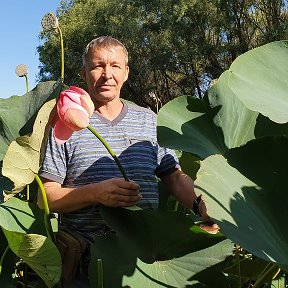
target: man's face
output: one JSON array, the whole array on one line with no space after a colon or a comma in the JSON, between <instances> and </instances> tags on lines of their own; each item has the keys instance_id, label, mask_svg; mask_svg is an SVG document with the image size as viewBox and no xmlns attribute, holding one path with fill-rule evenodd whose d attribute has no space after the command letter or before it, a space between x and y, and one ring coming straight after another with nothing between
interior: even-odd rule
<instances>
[{"instance_id":1,"label":"man's face","mask_svg":"<svg viewBox=\"0 0 288 288\"><path fill-rule=\"evenodd\" d=\"M129 68L126 64L126 59L123 50L119 47L109 49L93 50L89 52L87 64L84 71L83 70L83 75L88 87L88 91L92 99L95 103L104 104L116 98L120 98L120 91L124 83L128 77Z\"/></svg>"}]
</instances>

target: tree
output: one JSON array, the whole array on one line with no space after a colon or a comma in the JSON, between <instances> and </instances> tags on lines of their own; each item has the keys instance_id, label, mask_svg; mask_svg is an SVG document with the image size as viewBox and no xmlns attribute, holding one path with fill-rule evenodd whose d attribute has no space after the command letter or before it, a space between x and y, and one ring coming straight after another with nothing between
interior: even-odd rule
<instances>
[{"instance_id":1,"label":"tree","mask_svg":"<svg viewBox=\"0 0 288 288\"><path fill-rule=\"evenodd\" d=\"M155 98L163 104L180 95L187 94L202 97L212 80L218 77L232 62L236 57L250 49L257 47L265 43L286 38L287 32L287 18L288 0L201 0L154 0L149 2L142 0L135 1L119 0L110 1L72 0L62 2L62 8L58 10L60 23L63 32L65 49L65 84L86 87L79 75L82 53L85 45L92 39L101 35L111 35L117 38L126 45L130 55L130 76L123 90L122 97L133 101L141 105L148 106L155 110ZM40 36L44 39L44 44L38 47L41 64L39 76L39 80L55 79L59 77L60 58L54 56L61 53L57 35L51 33Z\"/></svg>"}]
</instances>

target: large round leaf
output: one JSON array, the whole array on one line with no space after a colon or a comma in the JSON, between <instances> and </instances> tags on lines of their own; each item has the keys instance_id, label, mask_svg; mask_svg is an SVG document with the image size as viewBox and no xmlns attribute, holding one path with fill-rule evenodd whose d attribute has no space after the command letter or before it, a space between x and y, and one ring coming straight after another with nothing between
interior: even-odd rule
<instances>
[{"instance_id":1,"label":"large round leaf","mask_svg":"<svg viewBox=\"0 0 288 288\"><path fill-rule=\"evenodd\" d=\"M196 183L196 192L205 194L209 213L214 220L220 225L222 231L227 237L255 255L268 261L276 262L280 265L288 265L288 231L285 227L287 226L288 212L287 208L288 198L287 188L288 186L287 169L288 157L288 139L285 137L269 137L255 140L254 140L239 148L232 149L225 154L226 159L220 155L211 156L201 162L201 167L198 173Z\"/></svg>"},{"instance_id":2,"label":"large round leaf","mask_svg":"<svg viewBox=\"0 0 288 288\"><path fill-rule=\"evenodd\" d=\"M221 154L225 152L227 148L225 146L221 130L212 122L210 114L207 113L204 101L190 96L182 96L171 101L162 107L159 112L157 123L157 135L159 143L161 146L193 153L203 159L212 154L219 153ZM210 111L211 114L217 114L217 106L215 109Z\"/></svg>"},{"instance_id":3,"label":"large round leaf","mask_svg":"<svg viewBox=\"0 0 288 288\"><path fill-rule=\"evenodd\" d=\"M225 266L225 261L226 257L232 254L233 244L230 240L226 240L202 250L187 254L181 257L155 261L150 263L145 262L138 258L138 252L134 245L125 238L118 234L108 234L97 239L91 249L92 259L90 267L90 275L91 287L97 287L98 282L103 277L103 281L104 287L109 287L118 288L122 287L141 288L145 287L156 288L164 287L177 288L191 287L187 285L197 284L199 287L222 288L228 288L229 286L222 272ZM98 267L100 259L103 264L103 274L98 274L99 270Z\"/></svg>"},{"instance_id":4,"label":"large round leaf","mask_svg":"<svg viewBox=\"0 0 288 288\"><path fill-rule=\"evenodd\" d=\"M168 211L132 210L120 208L109 208L102 205L101 213L105 222L110 227L137 248L138 255L143 261L150 262L161 259L168 259L172 257L178 257L194 251L206 248L226 239L222 234L210 234L195 225L191 216L187 216L182 213Z\"/></svg>"},{"instance_id":5,"label":"large round leaf","mask_svg":"<svg viewBox=\"0 0 288 288\"><path fill-rule=\"evenodd\" d=\"M46 232L44 224L44 210L40 210L38 206L34 204L28 202L22 201L14 197L13 197L4 203L0 204L0 226L6 230L9 231L24 233L35 233L39 234L46 235ZM52 222L53 223L54 231L57 231L57 220L54 218Z\"/></svg>"},{"instance_id":6,"label":"large round leaf","mask_svg":"<svg viewBox=\"0 0 288 288\"><path fill-rule=\"evenodd\" d=\"M213 235L206 232L194 224L192 218L182 213L158 211L136 210L131 210L120 208L110 208L102 206L101 213L105 221L116 233L109 234L103 237L97 238L91 249L92 253L92 262L90 272L94 284L98 279L95 273L97 270L97 259L102 258L104 265L104 286L111 287L121 287L120 283L130 284L130 280L134 283L131 287L135 288L140 287L161 287L157 285L157 281L163 282L168 287L184 287L195 276L195 281L201 279L202 272L212 269L219 285L218 287L226 287L224 278L219 267L212 267L223 261L227 256L232 254L233 245L230 241L225 242L222 234ZM124 281L124 275L128 276L128 282ZM164 276L157 280L156 274ZM115 260L115 252L118 256ZM201 251L206 251L208 249L207 254ZM214 245L218 247L214 249ZM109 277L113 273L113 277Z\"/></svg>"},{"instance_id":7,"label":"large round leaf","mask_svg":"<svg viewBox=\"0 0 288 288\"><path fill-rule=\"evenodd\" d=\"M18 138L19 142L14 142L13 146L16 147L16 152L15 150L10 154L12 163L17 167L17 163L20 170L24 163L25 168L29 167L30 171L30 177L27 177L27 169L24 169L24 173L18 171L17 173L12 173L12 175L17 175L16 186L15 190L20 191L23 187L23 182L30 183L32 178L31 176L37 168L35 157L30 158L30 155L39 150L31 151L35 148L32 144L30 151L29 148L30 143L25 140L29 137L24 135L30 134L32 131L33 125L39 109L45 102L55 98L58 96L62 88L62 82L60 79L58 82L50 81L39 83L34 89L22 96L13 96L7 99L0 99L0 167L1 171L0 180L0 202L3 202L2 193L5 191L11 191L13 188L13 182L9 178L2 175L2 160L11 142ZM18 163L19 152L22 159L29 162L26 165L24 161ZM17 150L21 146L21 152ZM9 163L7 167L11 167ZM37 128L38 132L39 135L39 128ZM34 139L36 139L34 134ZM19 136L24 136L23 138Z\"/></svg>"},{"instance_id":8,"label":"large round leaf","mask_svg":"<svg viewBox=\"0 0 288 288\"><path fill-rule=\"evenodd\" d=\"M208 95L210 106L215 109L218 108L218 111L214 118L212 119L215 125L221 128L223 135L225 144L229 149L240 146L255 138L254 133L258 113L250 110L246 108L243 104L235 95L231 90L228 85L228 79L230 72L226 70L220 77L216 84L211 87L208 91Z\"/></svg>"},{"instance_id":9,"label":"large round leaf","mask_svg":"<svg viewBox=\"0 0 288 288\"><path fill-rule=\"evenodd\" d=\"M288 41L279 41L270 43L247 52L240 56L234 61L229 69L231 73L228 82L230 88L244 104L248 109L259 112L265 116L278 123L284 123L288 122L288 84L287 80L288 76Z\"/></svg>"},{"instance_id":10,"label":"large round leaf","mask_svg":"<svg viewBox=\"0 0 288 288\"><path fill-rule=\"evenodd\" d=\"M29 184L33 181L40 167L42 161L41 157L46 146L46 140L45 135L48 135L47 131L51 120L54 114L53 109L56 103L56 99L53 99L44 104L39 111L35 120L32 134L19 137L9 145L8 149L3 160L2 174L14 183L13 194L21 191Z\"/></svg>"},{"instance_id":11,"label":"large round leaf","mask_svg":"<svg viewBox=\"0 0 288 288\"><path fill-rule=\"evenodd\" d=\"M48 288L54 287L59 281L61 276L62 266L60 253L54 243L49 239L41 235L33 234L26 234L17 232L13 232L9 231L3 229L11 250L20 258L32 268L44 281Z\"/></svg>"},{"instance_id":12,"label":"large round leaf","mask_svg":"<svg viewBox=\"0 0 288 288\"><path fill-rule=\"evenodd\" d=\"M184 96L176 98L165 105L161 108L158 115L157 130L158 141L161 146L192 153L203 159L214 154L223 154L229 149L241 146L251 140L271 135L288 135L288 124L278 124L270 120L257 112L248 109L232 91L228 85L228 78L232 72L226 71L221 76L215 85L208 90L207 99L202 100L189 96ZM204 100L210 102L208 104Z\"/></svg>"},{"instance_id":13,"label":"large round leaf","mask_svg":"<svg viewBox=\"0 0 288 288\"><path fill-rule=\"evenodd\" d=\"M32 127L38 111L41 106L47 101L51 99L56 98L61 90L62 82L49 81L38 84L34 89L22 96L13 96L9 98L5 99L0 99L0 160L2 160L8 147L10 143L18 137L25 135L32 132Z\"/></svg>"},{"instance_id":14,"label":"large round leaf","mask_svg":"<svg viewBox=\"0 0 288 288\"><path fill-rule=\"evenodd\" d=\"M198 286L199 287L221 288L230 287L222 272L225 265L224 259L231 254L232 244L230 240L226 240L220 243L202 250L194 252L179 258L174 258L170 260L157 262L150 264L145 263L138 259L136 263L136 268L132 276L124 276L123 281L123 285L127 285L134 288L150 287L153 288L170 287L181 288Z\"/></svg>"}]
</instances>

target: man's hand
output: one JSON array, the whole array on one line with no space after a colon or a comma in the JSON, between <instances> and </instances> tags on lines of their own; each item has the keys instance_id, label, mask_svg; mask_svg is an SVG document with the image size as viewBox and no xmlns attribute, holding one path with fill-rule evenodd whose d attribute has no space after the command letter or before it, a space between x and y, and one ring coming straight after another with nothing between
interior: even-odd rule
<instances>
[{"instance_id":1,"label":"man's hand","mask_svg":"<svg viewBox=\"0 0 288 288\"><path fill-rule=\"evenodd\" d=\"M201 228L207 232L212 233L210 234L215 234L219 232L220 228L217 224L213 223L207 213L207 208L205 203L203 199L203 197L201 197L201 200L200 200L198 205L199 213L203 220L205 221L198 225Z\"/></svg>"},{"instance_id":2,"label":"man's hand","mask_svg":"<svg viewBox=\"0 0 288 288\"><path fill-rule=\"evenodd\" d=\"M139 192L139 185L132 181L128 182L121 178L115 178L96 183L92 183L75 188L69 187L64 187L59 183L43 178L42 179L46 192L47 198L49 205L50 211L60 213L67 213L79 210L86 207L100 203L107 206L113 207L124 206L122 207L135 205L143 198ZM38 201L39 208L43 208L42 197L39 192Z\"/></svg>"},{"instance_id":3,"label":"man's hand","mask_svg":"<svg viewBox=\"0 0 288 288\"><path fill-rule=\"evenodd\" d=\"M183 206L193 210L193 202L197 197L194 190L194 184L193 180L180 169L179 169L161 178L167 188L176 198ZM202 197L198 204L198 211L200 215L203 220L203 224L198 225L207 232L216 234L219 230L219 225L212 223L210 218L207 213L207 208L205 203Z\"/></svg>"},{"instance_id":4,"label":"man's hand","mask_svg":"<svg viewBox=\"0 0 288 288\"><path fill-rule=\"evenodd\" d=\"M97 202L98 202L106 206L113 207L124 207L136 205L138 201L142 199L142 195L139 192L139 186L136 182L126 181L124 179L118 178L112 178L98 183L97 192Z\"/></svg>"}]
</instances>

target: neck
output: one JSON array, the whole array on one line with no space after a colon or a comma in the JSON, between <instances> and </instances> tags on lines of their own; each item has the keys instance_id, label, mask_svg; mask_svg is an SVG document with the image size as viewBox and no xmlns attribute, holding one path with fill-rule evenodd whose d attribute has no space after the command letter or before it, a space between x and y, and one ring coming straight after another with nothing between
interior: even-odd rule
<instances>
[{"instance_id":1,"label":"neck","mask_svg":"<svg viewBox=\"0 0 288 288\"><path fill-rule=\"evenodd\" d=\"M120 113L122 111L123 105L123 104L120 99L119 99L105 103L99 103L95 104L95 111L96 111L100 114L107 119L111 121L115 119Z\"/></svg>"}]
</instances>

